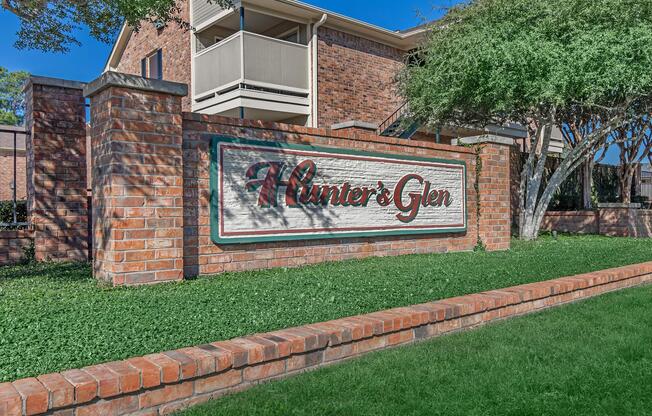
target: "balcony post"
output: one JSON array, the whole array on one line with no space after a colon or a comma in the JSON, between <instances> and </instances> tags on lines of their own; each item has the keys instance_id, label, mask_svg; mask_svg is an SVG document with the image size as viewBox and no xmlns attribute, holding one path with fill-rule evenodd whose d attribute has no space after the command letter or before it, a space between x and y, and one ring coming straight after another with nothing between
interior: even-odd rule
<instances>
[{"instance_id":1,"label":"balcony post","mask_svg":"<svg viewBox=\"0 0 652 416\"><path fill-rule=\"evenodd\" d=\"M245 11L244 6L240 6L240 29L242 40L241 38L242 46L241 53L243 57L244 55L244 35L243 33L245 29ZM240 119L244 119L245 117L245 111L244 107L240 107L239 111ZM241 70L244 71L244 63Z\"/></svg>"}]
</instances>

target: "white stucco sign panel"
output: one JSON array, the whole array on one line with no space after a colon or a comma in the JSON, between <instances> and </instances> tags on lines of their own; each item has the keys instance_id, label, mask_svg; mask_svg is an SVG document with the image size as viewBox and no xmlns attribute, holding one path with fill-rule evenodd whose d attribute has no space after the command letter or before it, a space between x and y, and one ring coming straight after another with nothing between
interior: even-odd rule
<instances>
[{"instance_id":1,"label":"white stucco sign panel","mask_svg":"<svg viewBox=\"0 0 652 416\"><path fill-rule=\"evenodd\" d=\"M286 144L271 142L215 137L212 142L211 157L211 227L213 241L218 244L305 239L356 237L387 235L465 232L467 227L466 196L466 167L464 162L363 152L353 150Z\"/></svg>"}]
</instances>

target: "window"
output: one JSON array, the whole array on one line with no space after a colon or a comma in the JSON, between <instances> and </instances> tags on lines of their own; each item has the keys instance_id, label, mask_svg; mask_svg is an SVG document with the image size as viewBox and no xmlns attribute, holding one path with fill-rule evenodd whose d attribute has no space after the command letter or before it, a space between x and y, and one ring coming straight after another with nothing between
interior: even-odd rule
<instances>
[{"instance_id":1,"label":"window","mask_svg":"<svg viewBox=\"0 0 652 416\"><path fill-rule=\"evenodd\" d=\"M285 32L278 36L278 39L286 41L295 43L299 43L299 27L297 27Z\"/></svg>"},{"instance_id":2,"label":"window","mask_svg":"<svg viewBox=\"0 0 652 416\"><path fill-rule=\"evenodd\" d=\"M163 78L162 74L163 70L162 55L162 49L160 49L141 60L141 70L142 76L146 78L162 80Z\"/></svg>"},{"instance_id":3,"label":"window","mask_svg":"<svg viewBox=\"0 0 652 416\"><path fill-rule=\"evenodd\" d=\"M224 38L220 36L215 36L214 39L214 43L216 44L222 41L223 39L224 41Z\"/></svg>"}]
</instances>

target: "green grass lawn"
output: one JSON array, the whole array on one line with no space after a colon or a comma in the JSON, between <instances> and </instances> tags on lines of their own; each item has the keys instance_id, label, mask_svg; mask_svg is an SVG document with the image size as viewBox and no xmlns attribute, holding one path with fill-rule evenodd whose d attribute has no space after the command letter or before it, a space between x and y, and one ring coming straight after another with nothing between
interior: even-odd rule
<instances>
[{"instance_id":1,"label":"green grass lawn","mask_svg":"<svg viewBox=\"0 0 652 416\"><path fill-rule=\"evenodd\" d=\"M384 258L328 264L289 270L283 269L222 275L218 277L152 287L113 289L103 288L92 279L89 266L84 264L49 265L45 264L0 268L0 382L9 380L231 338L244 335L436 300L466 294L652 260L652 240L614 239L599 237L561 237L558 241L548 237L532 243L514 242L512 251L499 253L462 253Z\"/></svg>"},{"instance_id":2,"label":"green grass lawn","mask_svg":"<svg viewBox=\"0 0 652 416\"><path fill-rule=\"evenodd\" d=\"M466 415L650 415L652 409L652 285L603 296L599 298L488 326L478 330L447 336L420 344L376 353L359 359L278 382L262 385L246 392L225 398L185 412L184 416L252 415Z\"/></svg>"}]
</instances>

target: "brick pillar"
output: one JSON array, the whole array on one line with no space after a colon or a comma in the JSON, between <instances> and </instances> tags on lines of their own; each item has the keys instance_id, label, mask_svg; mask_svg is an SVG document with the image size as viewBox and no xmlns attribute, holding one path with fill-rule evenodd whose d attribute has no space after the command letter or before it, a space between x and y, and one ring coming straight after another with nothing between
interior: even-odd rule
<instances>
[{"instance_id":1,"label":"brick pillar","mask_svg":"<svg viewBox=\"0 0 652 416\"><path fill-rule=\"evenodd\" d=\"M187 85L155 80L148 80L135 76L108 72L87 86L85 93L91 100L93 165L92 186L93 190L94 254L94 276L115 286L147 284L183 279L183 202L182 129L181 100L187 93Z\"/></svg>"},{"instance_id":2,"label":"brick pillar","mask_svg":"<svg viewBox=\"0 0 652 416\"><path fill-rule=\"evenodd\" d=\"M85 102L82 91L85 84L79 82L40 77L31 77L25 86L26 102L26 123L29 134L26 141L27 155L27 170L28 208L33 229L36 259L40 261L51 260L65 260L88 261L88 211L87 200L86 131Z\"/></svg>"},{"instance_id":3,"label":"brick pillar","mask_svg":"<svg viewBox=\"0 0 652 416\"><path fill-rule=\"evenodd\" d=\"M476 147L478 156L481 162L481 169L477 172L479 209L478 226L478 237L488 251L506 250L510 248L511 228L511 205L510 152L514 143L513 139L494 135L485 135L460 139L460 143Z\"/></svg>"}]
</instances>

